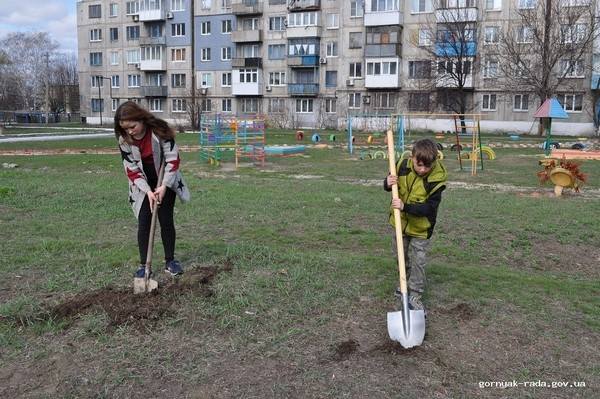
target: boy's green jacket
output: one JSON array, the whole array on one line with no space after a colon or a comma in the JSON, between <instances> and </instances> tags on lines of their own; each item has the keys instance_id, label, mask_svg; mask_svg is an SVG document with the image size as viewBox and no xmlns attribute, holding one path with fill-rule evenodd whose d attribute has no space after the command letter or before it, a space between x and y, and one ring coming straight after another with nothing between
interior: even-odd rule
<instances>
[{"instance_id":1,"label":"boy's green jacket","mask_svg":"<svg viewBox=\"0 0 600 399\"><path fill-rule=\"evenodd\" d=\"M396 164L398 180L399 197L404 202L404 208L401 212L402 228L403 234L414 237L425 238L430 238L432 234L436 221L438 207L441 200L441 193L446 188L447 172L444 166L440 160L435 161L430 172L424 177L419 176L413 169L412 158L402 159ZM393 208L390 207L389 223L394 226ZM391 191L391 187L387 187L387 183L384 179L384 187L387 191Z\"/></svg>"}]
</instances>

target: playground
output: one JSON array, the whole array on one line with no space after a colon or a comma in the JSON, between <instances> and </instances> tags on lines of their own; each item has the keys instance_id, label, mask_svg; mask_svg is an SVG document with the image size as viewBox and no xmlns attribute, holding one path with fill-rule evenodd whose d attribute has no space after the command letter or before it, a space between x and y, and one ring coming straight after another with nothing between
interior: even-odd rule
<instances>
[{"instance_id":1,"label":"playground","mask_svg":"<svg viewBox=\"0 0 600 399\"><path fill-rule=\"evenodd\" d=\"M215 163L202 155L202 145L215 145L196 132L178 134L181 162L192 197L190 204L176 206L177 254L187 271L179 281L158 273L161 288L155 296L133 296L130 285L136 263L135 222L128 207L123 173L112 137L0 144L0 210L3 256L0 290L0 397L337 398L496 398L515 397L594 398L600 379L597 360L600 356L600 211L600 160L572 159L587 179L577 187L565 187L557 197L553 181L540 182L546 137L499 134L457 135L463 156L459 156L456 132L404 129L404 148L396 148L400 156L417 138L430 137L439 143L450 178L440 209L428 267L427 332L423 346L408 350L388 339L385 313L393 309L397 270L391 246L391 228L387 224L390 195L381 188L388 169L386 157L360 155L385 149L382 132L353 127L353 150L350 154L348 131L304 131L300 141L297 129L284 131L249 123L243 150L263 147L264 153L248 151L235 162L235 137L222 145L234 145ZM551 137L564 150L581 143L584 153L600 150L598 138ZM262 131L258 140L249 135L250 126ZM287 147L303 147L302 151L286 154ZM22 133L11 127L4 135Z\"/></svg>"}]
</instances>

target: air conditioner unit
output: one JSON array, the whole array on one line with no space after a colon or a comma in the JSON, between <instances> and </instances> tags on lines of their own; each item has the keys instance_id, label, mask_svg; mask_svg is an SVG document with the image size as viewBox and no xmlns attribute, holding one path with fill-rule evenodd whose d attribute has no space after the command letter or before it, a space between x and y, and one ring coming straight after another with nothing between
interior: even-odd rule
<instances>
[{"instance_id":1,"label":"air conditioner unit","mask_svg":"<svg viewBox=\"0 0 600 399\"><path fill-rule=\"evenodd\" d=\"M169 19L173 19L174 17L173 13L171 12L167 12L166 14L166 18Z\"/></svg>"},{"instance_id":2,"label":"air conditioner unit","mask_svg":"<svg viewBox=\"0 0 600 399\"><path fill-rule=\"evenodd\" d=\"M347 79L346 81L346 85L349 86L354 86L354 80L352 79Z\"/></svg>"},{"instance_id":3,"label":"air conditioner unit","mask_svg":"<svg viewBox=\"0 0 600 399\"><path fill-rule=\"evenodd\" d=\"M206 94L207 96L208 89L209 88L201 88L201 95L205 96Z\"/></svg>"},{"instance_id":4,"label":"air conditioner unit","mask_svg":"<svg viewBox=\"0 0 600 399\"><path fill-rule=\"evenodd\" d=\"M369 96L364 96L363 99L363 103L366 104L370 104L371 97Z\"/></svg>"},{"instance_id":5,"label":"air conditioner unit","mask_svg":"<svg viewBox=\"0 0 600 399\"><path fill-rule=\"evenodd\" d=\"M141 65L140 67L140 63L136 63L135 65L134 63L134 67L138 69L140 69Z\"/></svg>"},{"instance_id":6,"label":"air conditioner unit","mask_svg":"<svg viewBox=\"0 0 600 399\"><path fill-rule=\"evenodd\" d=\"M266 89L267 92L270 92L272 89L270 85L267 85L265 89Z\"/></svg>"},{"instance_id":7,"label":"air conditioner unit","mask_svg":"<svg viewBox=\"0 0 600 399\"><path fill-rule=\"evenodd\" d=\"M139 20L139 15L133 15L132 17L134 22L138 22Z\"/></svg>"},{"instance_id":8,"label":"air conditioner unit","mask_svg":"<svg viewBox=\"0 0 600 399\"><path fill-rule=\"evenodd\" d=\"M325 57L321 57L319 60L320 64L325 64L327 63L327 59Z\"/></svg>"}]
</instances>

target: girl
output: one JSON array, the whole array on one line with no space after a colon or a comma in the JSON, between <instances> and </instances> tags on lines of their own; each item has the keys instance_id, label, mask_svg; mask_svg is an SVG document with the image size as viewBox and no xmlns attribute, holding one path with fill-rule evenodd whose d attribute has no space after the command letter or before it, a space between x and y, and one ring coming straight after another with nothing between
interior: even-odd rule
<instances>
[{"instance_id":1,"label":"girl","mask_svg":"<svg viewBox=\"0 0 600 399\"><path fill-rule=\"evenodd\" d=\"M114 117L115 135L118 141L125 172L129 181L129 201L138 220L138 242L141 265L134 276L144 278L151 221L151 211L155 202L159 203L158 214L165 257L165 271L173 275L183 274L182 266L174 257L176 233L173 218L173 213L176 196L185 202L189 201L190 194L179 170L180 161L178 148L174 140L176 132L163 120L158 118L135 103L128 101L119 106ZM165 163L164 177L161 185L157 187L159 170L161 162Z\"/></svg>"}]
</instances>

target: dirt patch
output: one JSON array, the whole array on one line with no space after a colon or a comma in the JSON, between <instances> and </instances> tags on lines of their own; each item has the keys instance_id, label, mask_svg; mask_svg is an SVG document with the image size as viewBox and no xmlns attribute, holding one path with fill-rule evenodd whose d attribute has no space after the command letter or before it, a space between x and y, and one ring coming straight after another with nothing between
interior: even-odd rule
<instances>
[{"instance_id":1,"label":"dirt patch","mask_svg":"<svg viewBox=\"0 0 600 399\"><path fill-rule=\"evenodd\" d=\"M179 296L184 293L204 297L212 296L211 284L220 271L231 271L232 264L226 262L222 268L212 267L206 267L196 270L189 271L180 278L174 279L167 283L160 286L158 290L145 294L134 294L131 288L120 288L108 287L88 293L78 294L51 309L48 313L49 317L59 321L66 321L69 326L78 316L95 311L103 311L109 318L108 328L113 329L124 324L131 324L141 328L159 320L173 310Z\"/></svg>"},{"instance_id":2,"label":"dirt patch","mask_svg":"<svg viewBox=\"0 0 600 399\"><path fill-rule=\"evenodd\" d=\"M448 309L445 313L451 316L457 317L460 321L469 321L473 319L475 315L473 308L469 305L465 303L460 303Z\"/></svg>"},{"instance_id":3,"label":"dirt patch","mask_svg":"<svg viewBox=\"0 0 600 399\"><path fill-rule=\"evenodd\" d=\"M346 360L353 354L358 350L359 344L356 340L350 339L351 340L344 341L336 345L334 349L334 353L332 357L334 361L341 361Z\"/></svg>"}]
</instances>

